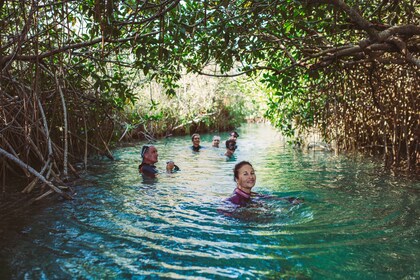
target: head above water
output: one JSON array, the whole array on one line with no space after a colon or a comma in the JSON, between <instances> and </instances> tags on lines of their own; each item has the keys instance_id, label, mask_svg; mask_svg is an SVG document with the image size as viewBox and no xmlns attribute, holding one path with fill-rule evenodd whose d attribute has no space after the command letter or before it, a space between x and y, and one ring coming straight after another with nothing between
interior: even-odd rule
<instances>
[{"instance_id":1,"label":"head above water","mask_svg":"<svg viewBox=\"0 0 420 280\"><path fill-rule=\"evenodd\" d=\"M192 141L194 142L194 140L200 140L200 134L196 133L194 133L193 135L192 133L191 140Z\"/></svg>"},{"instance_id":2,"label":"head above water","mask_svg":"<svg viewBox=\"0 0 420 280\"><path fill-rule=\"evenodd\" d=\"M239 169L245 165L250 165L248 166L253 167L251 163L247 161L242 161L238 163L234 166L233 172L234 170L234 180L235 182L238 178L238 175Z\"/></svg>"},{"instance_id":3,"label":"head above water","mask_svg":"<svg viewBox=\"0 0 420 280\"><path fill-rule=\"evenodd\" d=\"M220 136L216 135L213 137L212 144L212 146L215 147L219 147L220 141L221 140Z\"/></svg>"},{"instance_id":4,"label":"head above water","mask_svg":"<svg viewBox=\"0 0 420 280\"><path fill-rule=\"evenodd\" d=\"M239 134L235 131L232 131L230 134L230 138L228 139L232 139L237 140L235 139L239 138Z\"/></svg>"},{"instance_id":5,"label":"head above water","mask_svg":"<svg viewBox=\"0 0 420 280\"><path fill-rule=\"evenodd\" d=\"M200 140L201 140L200 134L196 133L194 133L193 135L192 133L191 140L194 146L198 146L200 144Z\"/></svg>"},{"instance_id":6,"label":"head above water","mask_svg":"<svg viewBox=\"0 0 420 280\"><path fill-rule=\"evenodd\" d=\"M232 139L228 139L227 141L226 139L225 145L227 149L231 151L235 151L237 147L236 142L236 141Z\"/></svg>"},{"instance_id":7,"label":"head above water","mask_svg":"<svg viewBox=\"0 0 420 280\"><path fill-rule=\"evenodd\" d=\"M175 163L171 160L169 161L167 161L166 164L167 164L166 166L166 170L168 171L172 171L175 166Z\"/></svg>"},{"instance_id":8,"label":"head above water","mask_svg":"<svg viewBox=\"0 0 420 280\"><path fill-rule=\"evenodd\" d=\"M144 145L142 148L141 152L142 162L148 164L153 164L157 162L158 162L158 153L156 147L152 145Z\"/></svg>"},{"instance_id":9,"label":"head above water","mask_svg":"<svg viewBox=\"0 0 420 280\"><path fill-rule=\"evenodd\" d=\"M242 161L235 165L233 172L234 170L234 180L237 184L237 188L247 193L251 193L251 189L255 186L256 180L256 175L253 167L251 163L247 161Z\"/></svg>"}]
</instances>

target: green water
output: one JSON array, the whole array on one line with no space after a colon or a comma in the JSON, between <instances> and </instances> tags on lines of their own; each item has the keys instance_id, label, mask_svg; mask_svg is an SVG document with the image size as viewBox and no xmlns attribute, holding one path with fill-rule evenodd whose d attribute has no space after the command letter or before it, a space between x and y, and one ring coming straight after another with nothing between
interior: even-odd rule
<instances>
[{"instance_id":1,"label":"green water","mask_svg":"<svg viewBox=\"0 0 420 280\"><path fill-rule=\"evenodd\" d=\"M105 159L93 161L76 190L76 200L60 202L50 206L40 205L31 212L1 224L0 251L0 279L260 279L420 279L419 252L419 181L392 176L383 172L379 164L363 158L349 158L322 152L296 151L284 144L279 134L267 125L246 125L239 129L238 149L234 160L227 161L221 155L223 149L210 148L212 135L202 134L202 145L209 147L198 154L188 149L191 143L190 137L176 137L156 142L160 160L157 166L163 170L166 160L173 159L182 171L174 174L160 174L156 181L144 180L138 175L139 153L142 143L132 147L119 148L115 152L116 161ZM240 160L249 160L255 167L257 178L255 191L276 196L298 196L306 199L302 205L291 205L282 201L266 200L261 207L239 209L234 218L222 215L216 210L225 208L223 199L229 197L235 186L232 173L233 166ZM222 133L222 139L227 139L227 133Z\"/></svg>"}]
</instances>

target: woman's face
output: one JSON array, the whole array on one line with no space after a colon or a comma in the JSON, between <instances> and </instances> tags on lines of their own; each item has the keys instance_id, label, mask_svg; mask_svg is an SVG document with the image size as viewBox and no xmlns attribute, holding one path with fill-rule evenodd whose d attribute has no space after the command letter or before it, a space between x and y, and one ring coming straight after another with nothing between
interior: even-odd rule
<instances>
[{"instance_id":1,"label":"woman's face","mask_svg":"<svg viewBox=\"0 0 420 280\"><path fill-rule=\"evenodd\" d=\"M238 169L238 178L236 179L238 187L242 190L249 193L254 186L256 182L256 176L253 167L252 167L247 164L244 165Z\"/></svg>"}]
</instances>

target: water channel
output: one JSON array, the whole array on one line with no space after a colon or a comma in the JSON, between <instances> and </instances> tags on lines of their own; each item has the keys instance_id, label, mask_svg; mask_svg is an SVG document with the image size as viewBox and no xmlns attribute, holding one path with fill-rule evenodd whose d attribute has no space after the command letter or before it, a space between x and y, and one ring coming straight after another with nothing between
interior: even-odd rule
<instances>
[{"instance_id":1,"label":"water channel","mask_svg":"<svg viewBox=\"0 0 420 280\"><path fill-rule=\"evenodd\" d=\"M418 180L396 177L382 171L379 164L366 158L339 156L326 152L313 152L294 150L283 142L281 136L271 126L252 124L239 128L238 148L234 160L227 160L221 155L225 149L210 148L212 134L201 134L201 144L207 148L198 153L190 151L191 137L176 137L160 140L156 143L159 153L158 167L163 171L166 160L173 159L182 171L172 174L161 173L156 180L145 180L138 174L139 154L142 143L114 150L116 160L100 159L93 160L76 190L75 199L36 207L32 211L0 225L0 279L266 279L420 279L420 247L419 194L420 184ZM253 191L276 196L296 196L304 198L304 204L294 205L278 200L268 200L258 207L239 209L234 217L228 217L216 211L225 205L223 199L230 196L235 186L232 171L235 164L242 160L249 160L254 166L258 181ZM228 133L221 133L222 140L228 137Z\"/></svg>"}]
</instances>

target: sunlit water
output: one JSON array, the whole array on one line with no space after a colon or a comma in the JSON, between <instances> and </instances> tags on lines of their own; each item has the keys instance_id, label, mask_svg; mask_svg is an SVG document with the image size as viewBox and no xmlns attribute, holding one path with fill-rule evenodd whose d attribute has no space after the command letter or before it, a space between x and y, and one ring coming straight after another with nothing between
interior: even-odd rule
<instances>
[{"instance_id":1,"label":"sunlit water","mask_svg":"<svg viewBox=\"0 0 420 280\"><path fill-rule=\"evenodd\" d=\"M420 279L419 248L419 181L394 177L381 172L378 164L361 158L348 158L323 152L296 151L282 142L279 134L267 125L247 125L239 129L238 149L234 160L228 161L221 155L224 150L211 148L211 134L202 134L202 145L209 147L198 154L188 149L191 143L190 137L176 137L156 142L160 160L157 166L163 171L166 160L173 159L182 170L176 174L160 174L156 181L144 180L138 175L139 153L142 144L115 150L116 161L103 159L92 162L82 184L76 188L75 200L37 208L29 215L21 216L1 225L0 250L0 278L7 279L240 279ZM223 199L229 197L235 187L232 171L234 164L242 160L248 160L253 164L257 175L255 191L276 196L297 196L306 199L302 205L294 205L278 200L263 200L261 206L241 209L231 218L216 211L225 207ZM227 139L227 133L222 133L222 139Z\"/></svg>"}]
</instances>

